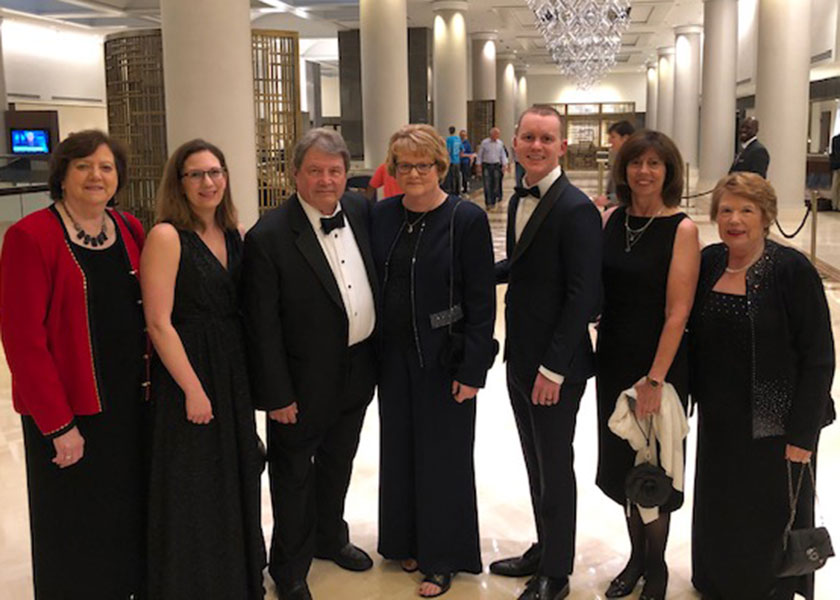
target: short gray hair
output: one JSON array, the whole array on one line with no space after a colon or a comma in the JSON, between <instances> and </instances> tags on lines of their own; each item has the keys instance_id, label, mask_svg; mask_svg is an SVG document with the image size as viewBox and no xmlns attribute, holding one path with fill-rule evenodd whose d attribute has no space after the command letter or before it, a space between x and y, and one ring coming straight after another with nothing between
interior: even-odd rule
<instances>
[{"instance_id":1,"label":"short gray hair","mask_svg":"<svg viewBox=\"0 0 840 600\"><path fill-rule=\"evenodd\" d=\"M350 154L345 142L340 134L333 130L324 127L311 129L298 141L294 148L293 165L296 172L300 170L305 156L310 149L314 147L328 154L337 155L341 155L345 167L345 171L349 171L350 163Z\"/></svg>"}]
</instances>

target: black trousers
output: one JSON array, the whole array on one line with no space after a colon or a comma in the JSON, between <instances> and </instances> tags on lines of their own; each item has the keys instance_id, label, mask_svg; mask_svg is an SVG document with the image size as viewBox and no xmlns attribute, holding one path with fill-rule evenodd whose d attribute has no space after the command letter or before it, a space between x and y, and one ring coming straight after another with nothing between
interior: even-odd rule
<instances>
[{"instance_id":1,"label":"black trousers","mask_svg":"<svg viewBox=\"0 0 840 600\"><path fill-rule=\"evenodd\" d=\"M507 375L508 389L519 434L527 471L541 557L539 574L560 578L572 574L574 561L576 518L576 482L573 465L574 460L573 445L577 413L586 383L565 383L561 386L560 401L554 406L536 406L531 403L533 381L525 382L516 377L508 362Z\"/></svg>"},{"instance_id":2,"label":"black trousers","mask_svg":"<svg viewBox=\"0 0 840 600\"><path fill-rule=\"evenodd\" d=\"M314 555L332 555L349 541L348 526L343 517L345 500L366 409L372 398L376 379L376 368L373 342L368 340L351 348L347 383L342 395L334 400L336 409L328 423L308 423L304 410L296 424L284 425L268 419L268 464L274 524L269 560L269 573L280 588L306 577Z\"/></svg>"},{"instance_id":3,"label":"black trousers","mask_svg":"<svg viewBox=\"0 0 840 600\"><path fill-rule=\"evenodd\" d=\"M416 558L423 573L480 572L481 568L473 454L476 411L476 399L456 403L451 394L451 378L440 366L428 365L422 370L413 347L386 346L382 354L379 401L381 423L379 553L388 559Z\"/></svg>"}]
</instances>

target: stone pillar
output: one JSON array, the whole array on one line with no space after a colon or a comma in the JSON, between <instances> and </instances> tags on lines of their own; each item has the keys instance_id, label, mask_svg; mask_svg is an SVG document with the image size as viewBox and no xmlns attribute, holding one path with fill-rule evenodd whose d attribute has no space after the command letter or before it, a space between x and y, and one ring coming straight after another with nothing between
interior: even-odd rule
<instances>
[{"instance_id":1,"label":"stone pillar","mask_svg":"<svg viewBox=\"0 0 840 600\"><path fill-rule=\"evenodd\" d=\"M515 89L516 83L514 61L514 55L498 55L496 63L496 92L495 115L495 126L499 128L501 133L500 138L508 149L511 149L515 119L514 115Z\"/></svg>"},{"instance_id":2,"label":"stone pillar","mask_svg":"<svg viewBox=\"0 0 840 600\"><path fill-rule=\"evenodd\" d=\"M306 74L307 108L314 128L321 127L323 123L322 114L321 85L321 64L310 61L306 61Z\"/></svg>"},{"instance_id":3,"label":"stone pillar","mask_svg":"<svg viewBox=\"0 0 840 600\"><path fill-rule=\"evenodd\" d=\"M417 27L408 29L408 72L409 108L409 122L429 124L431 120L429 108L431 100L430 74L432 61L432 40L431 29L424 27Z\"/></svg>"},{"instance_id":4,"label":"stone pillar","mask_svg":"<svg viewBox=\"0 0 840 600\"><path fill-rule=\"evenodd\" d=\"M680 116L673 120L673 138L683 157L683 161L688 163L696 170L698 162L698 151L699 127L701 35L702 27L694 25L675 27L675 52L674 97L674 113Z\"/></svg>"},{"instance_id":5,"label":"stone pillar","mask_svg":"<svg viewBox=\"0 0 840 600\"><path fill-rule=\"evenodd\" d=\"M362 107L363 103L361 77L360 36L360 30L338 31L339 61L339 78L341 121L341 133L348 147L349 152L354 159L362 159L364 155L364 148Z\"/></svg>"},{"instance_id":6,"label":"stone pillar","mask_svg":"<svg viewBox=\"0 0 840 600\"><path fill-rule=\"evenodd\" d=\"M523 67L515 67L514 71L516 84L515 92L514 113L514 126L519 117L529 106L528 102L527 83L527 70Z\"/></svg>"},{"instance_id":7,"label":"stone pillar","mask_svg":"<svg viewBox=\"0 0 840 600\"><path fill-rule=\"evenodd\" d=\"M496 42L498 34L490 32L478 32L472 34L472 101L496 100Z\"/></svg>"},{"instance_id":8,"label":"stone pillar","mask_svg":"<svg viewBox=\"0 0 840 600\"><path fill-rule=\"evenodd\" d=\"M784 0L760 0L758 24L758 57L756 91L756 116L759 121L758 139L767 147L770 157L768 178L776 190L780 208L796 209L796 215L790 219L799 221L805 190L810 57L810 2L788 2Z\"/></svg>"},{"instance_id":9,"label":"stone pillar","mask_svg":"<svg viewBox=\"0 0 840 600\"><path fill-rule=\"evenodd\" d=\"M657 129L657 109L658 87L658 77L656 60L646 63L646 76L647 80L646 93L646 105L645 128L652 130Z\"/></svg>"},{"instance_id":10,"label":"stone pillar","mask_svg":"<svg viewBox=\"0 0 840 600\"><path fill-rule=\"evenodd\" d=\"M704 0L704 33L700 146L699 165L700 169L699 190L709 189L721 177L726 174L733 158L733 143L735 135L738 22L738 0Z\"/></svg>"},{"instance_id":11,"label":"stone pillar","mask_svg":"<svg viewBox=\"0 0 840 600\"><path fill-rule=\"evenodd\" d=\"M398 129L408 123L408 48L406 0L360 0L361 64L365 160L365 166L371 168L378 166L385 160L390 136Z\"/></svg>"},{"instance_id":12,"label":"stone pillar","mask_svg":"<svg viewBox=\"0 0 840 600\"><path fill-rule=\"evenodd\" d=\"M673 69L674 47L661 47L657 49L658 59L658 66L657 70L658 76L657 108L656 119L657 130L669 136L673 135L674 88L674 74Z\"/></svg>"},{"instance_id":13,"label":"stone pillar","mask_svg":"<svg viewBox=\"0 0 840 600\"><path fill-rule=\"evenodd\" d=\"M434 12L433 91L434 102L433 107L435 128L441 133L446 133L449 126L454 126L458 129L467 128L467 40L465 13L467 9L467 2L463 0L436 0L431 4Z\"/></svg>"},{"instance_id":14,"label":"stone pillar","mask_svg":"<svg viewBox=\"0 0 840 600\"><path fill-rule=\"evenodd\" d=\"M219 146L225 154L231 183L231 191L243 226L251 226L258 219L254 91L252 71L250 12L249 4L224 0L161 0L161 8L167 135L168 148L172 153L180 144L199 136Z\"/></svg>"}]
</instances>

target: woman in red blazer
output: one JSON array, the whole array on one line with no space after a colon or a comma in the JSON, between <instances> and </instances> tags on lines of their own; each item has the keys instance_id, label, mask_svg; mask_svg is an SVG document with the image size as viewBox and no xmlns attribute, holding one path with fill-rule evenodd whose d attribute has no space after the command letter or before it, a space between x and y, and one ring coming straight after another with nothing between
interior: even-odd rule
<instances>
[{"instance_id":1,"label":"woman in red blazer","mask_svg":"<svg viewBox=\"0 0 840 600\"><path fill-rule=\"evenodd\" d=\"M72 134L56 148L50 160L50 194L55 203L20 220L6 232L0 257L0 332L11 374L14 407L22 416L26 456L35 599L74 598L99 599L126 599L144 594L145 469L143 455L148 356L137 272L143 239L143 228L134 217L105 207L126 181L125 152L101 131L90 130Z\"/></svg>"}]
</instances>

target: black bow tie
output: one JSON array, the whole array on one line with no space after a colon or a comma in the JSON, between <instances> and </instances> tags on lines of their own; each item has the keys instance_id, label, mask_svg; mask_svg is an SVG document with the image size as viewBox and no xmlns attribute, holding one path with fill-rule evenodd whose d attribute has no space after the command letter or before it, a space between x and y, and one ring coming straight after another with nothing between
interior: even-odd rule
<instances>
[{"instance_id":1,"label":"black bow tie","mask_svg":"<svg viewBox=\"0 0 840 600\"><path fill-rule=\"evenodd\" d=\"M322 217L320 220L322 228L325 234L328 234L335 229L342 228L345 226L345 222L343 213L340 209L333 217Z\"/></svg>"},{"instance_id":2,"label":"black bow tie","mask_svg":"<svg viewBox=\"0 0 840 600\"><path fill-rule=\"evenodd\" d=\"M515 186L514 189L516 195L521 198L530 195L538 199L542 197L538 186L535 185L529 188Z\"/></svg>"}]
</instances>

